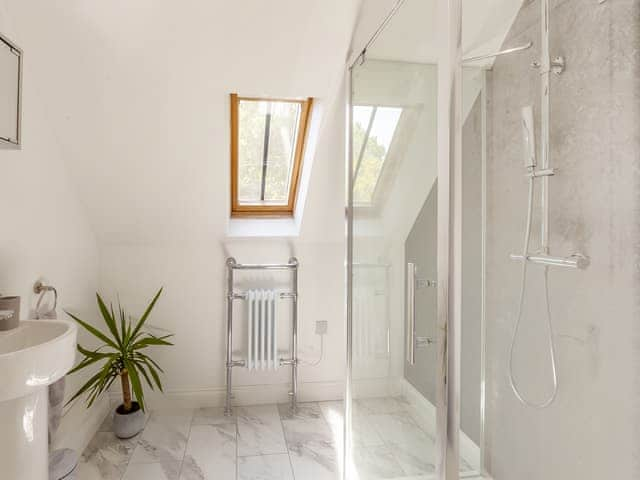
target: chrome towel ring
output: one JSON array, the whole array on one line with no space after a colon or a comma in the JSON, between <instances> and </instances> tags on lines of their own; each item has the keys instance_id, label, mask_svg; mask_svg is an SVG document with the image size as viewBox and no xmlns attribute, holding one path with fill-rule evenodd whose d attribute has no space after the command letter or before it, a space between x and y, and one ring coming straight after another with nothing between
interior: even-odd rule
<instances>
[{"instance_id":1,"label":"chrome towel ring","mask_svg":"<svg viewBox=\"0 0 640 480\"><path fill-rule=\"evenodd\" d=\"M35 312L37 318L50 318L50 315L55 312L57 306L58 296L57 291L55 287L46 285L41 281L37 281L34 285L33 292L40 295L37 302ZM41 312L40 309L42 301L48 292L53 292L54 296L54 303L52 308L47 312Z\"/></svg>"}]
</instances>

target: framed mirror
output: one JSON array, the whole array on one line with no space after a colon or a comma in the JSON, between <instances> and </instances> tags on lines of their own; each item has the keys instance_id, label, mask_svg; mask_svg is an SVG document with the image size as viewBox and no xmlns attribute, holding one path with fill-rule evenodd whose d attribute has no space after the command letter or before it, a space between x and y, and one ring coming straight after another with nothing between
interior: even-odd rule
<instances>
[{"instance_id":1,"label":"framed mirror","mask_svg":"<svg viewBox=\"0 0 640 480\"><path fill-rule=\"evenodd\" d=\"M19 148L21 144L21 94L22 66L23 55L22 50L6 37L0 34L0 147L9 148Z\"/></svg>"}]
</instances>

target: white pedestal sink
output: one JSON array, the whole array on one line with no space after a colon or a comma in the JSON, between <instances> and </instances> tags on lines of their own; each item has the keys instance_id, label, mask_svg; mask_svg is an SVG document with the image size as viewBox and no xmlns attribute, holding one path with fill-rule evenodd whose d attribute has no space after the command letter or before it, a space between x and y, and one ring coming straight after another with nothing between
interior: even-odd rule
<instances>
[{"instance_id":1,"label":"white pedestal sink","mask_svg":"<svg viewBox=\"0 0 640 480\"><path fill-rule=\"evenodd\" d=\"M29 320L20 322L18 328L0 333L0 477L15 480L48 480L48 401L47 386L64 376L73 366L75 358L77 327L74 323L61 320Z\"/></svg>"}]
</instances>

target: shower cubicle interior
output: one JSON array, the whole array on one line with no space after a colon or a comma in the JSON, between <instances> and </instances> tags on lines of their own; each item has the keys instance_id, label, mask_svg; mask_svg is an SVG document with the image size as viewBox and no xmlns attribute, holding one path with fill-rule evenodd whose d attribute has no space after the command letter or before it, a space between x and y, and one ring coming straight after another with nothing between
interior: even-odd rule
<instances>
[{"instance_id":1,"label":"shower cubicle interior","mask_svg":"<svg viewBox=\"0 0 640 480\"><path fill-rule=\"evenodd\" d=\"M442 166L438 157L439 100L442 62L442 15L435 1L406 0L399 2L350 68L349 242L350 368L348 399L351 427L347 432L346 478L446 478L461 478L530 479L592 478L605 461L583 457L595 427L592 417L576 403L575 395L587 390L588 369L599 363L600 318L596 314L609 308L585 296L596 289L607 267L590 254L598 234L586 232L610 215L599 192L587 199L579 187L597 176L607 155L605 142L613 142L595 121L616 114L612 84L596 80L599 73L616 76L610 56L617 40L611 34L631 11L631 1L462 0L459 123L450 127L459 134L460 154L451 196L437 194ZM458 319L439 315L443 275L438 272L438 251L448 251L439 234L452 214L459 228L453 241L459 277ZM455 439L439 422L447 413L460 427ZM457 471L444 467L445 452L459 456ZM616 293L623 305L630 306L628 287ZM457 342L452 343L451 325L456 325ZM625 228L621 221L610 228Z\"/></svg>"}]
</instances>

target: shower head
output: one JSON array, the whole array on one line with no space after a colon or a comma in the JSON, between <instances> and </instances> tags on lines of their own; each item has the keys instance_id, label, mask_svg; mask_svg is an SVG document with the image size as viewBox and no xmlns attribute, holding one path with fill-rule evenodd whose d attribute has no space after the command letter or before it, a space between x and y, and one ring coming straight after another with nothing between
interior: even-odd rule
<instances>
[{"instance_id":1,"label":"shower head","mask_svg":"<svg viewBox=\"0 0 640 480\"><path fill-rule=\"evenodd\" d=\"M533 108L530 104L521 109L521 115L523 134L524 147L523 154L524 164L525 168L532 168L536 166L535 132L534 127Z\"/></svg>"}]
</instances>

